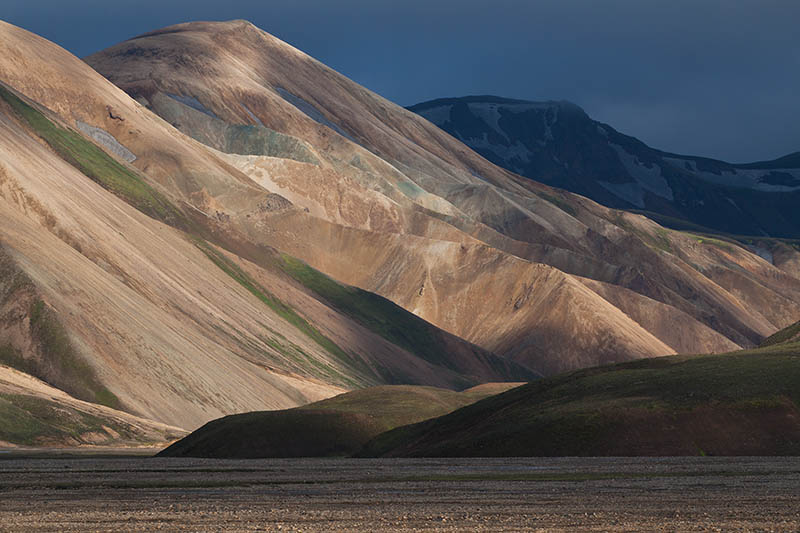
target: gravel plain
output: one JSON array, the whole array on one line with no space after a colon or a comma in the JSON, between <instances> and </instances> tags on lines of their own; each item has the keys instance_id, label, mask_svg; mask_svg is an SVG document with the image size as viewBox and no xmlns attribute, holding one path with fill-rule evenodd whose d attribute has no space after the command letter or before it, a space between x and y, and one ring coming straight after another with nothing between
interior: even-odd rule
<instances>
[{"instance_id":1,"label":"gravel plain","mask_svg":"<svg viewBox=\"0 0 800 533\"><path fill-rule=\"evenodd\" d=\"M378 459L220 460L85 456L55 458L44 456L23 457L18 453L0 453L0 531L306 531L371 531L800 531L800 458L593 458L497 459Z\"/></svg>"}]
</instances>

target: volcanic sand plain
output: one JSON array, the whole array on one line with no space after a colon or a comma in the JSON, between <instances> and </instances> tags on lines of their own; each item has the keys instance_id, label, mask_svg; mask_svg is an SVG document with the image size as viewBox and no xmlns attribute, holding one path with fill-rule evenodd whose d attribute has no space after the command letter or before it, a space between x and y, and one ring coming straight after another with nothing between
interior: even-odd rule
<instances>
[{"instance_id":1,"label":"volcanic sand plain","mask_svg":"<svg viewBox=\"0 0 800 533\"><path fill-rule=\"evenodd\" d=\"M625 458L475 459L328 459L212 460L83 455L54 456L17 451L0 453L0 530L9 531L390 531L797 531L800 526L800 458Z\"/></svg>"}]
</instances>

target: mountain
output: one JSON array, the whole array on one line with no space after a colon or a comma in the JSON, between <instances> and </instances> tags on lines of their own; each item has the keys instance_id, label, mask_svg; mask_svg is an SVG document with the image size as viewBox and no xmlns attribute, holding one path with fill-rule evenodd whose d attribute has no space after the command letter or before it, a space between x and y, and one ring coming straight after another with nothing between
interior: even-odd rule
<instances>
[{"instance_id":1,"label":"mountain","mask_svg":"<svg viewBox=\"0 0 800 533\"><path fill-rule=\"evenodd\" d=\"M0 363L34 376L74 398L187 430L232 412L293 407L359 387L385 383L414 383L457 388L489 381L529 379L536 374L438 329L383 298L332 281L294 259L264 245L250 255L261 260L261 266L224 250L220 245L248 249L249 243L227 229L226 217L212 208L216 197L262 218L283 204L280 198L265 191L211 150L191 140L149 112L78 59L53 44L14 26L0 24L0 236ZM327 290L326 300L294 278L301 276ZM15 416L11 405L1 404L0 414Z\"/></svg>"},{"instance_id":2,"label":"mountain","mask_svg":"<svg viewBox=\"0 0 800 533\"><path fill-rule=\"evenodd\" d=\"M337 280L383 296L445 330L544 375L609 362L674 353L722 351L751 346L800 315L798 277L732 243L665 229L643 217L608 209L582 197L551 188L501 169L424 119L381 98L245 21L187 23L145 34L86 58L90 65L168 123L207 146L256 185L291 202L291 208L254 214L200 183L175 183L175 174L159 178L157 169L150 165L151 178L172 186L171 192L207 213L210 206L226 219L226 231L242 234L255 246L269 245L296 257Z\"/></svg>"},{"instance_id":3,"label":"mountain","mask_svg":"<svg viewBox=\"0 0 800 533\"><path fill-rule=\"evenodd\" d=\"M488 383L461 392L420 386L378 386L347 393L325 400L289 410L248 413L230 416L210 422L164 450L158 455L168 457L260 458L269 457L304 457L349 456L359 451L369 440L388 430L446 414L456 409L522 384L520 383Z\"/></svg>"},{"instance_id":4,"label":"mountain","mask_svg":"<svg viewBox=\"0 0 800 533\"><path fill-rule=\"evenodd\" d=\"M800 317L799 260L791 246L767 260L733 242L665 229L643 216L612 210L585 198L543 185L501 169L424 119L381 98L245 21L185 23L137 37L81 61L52 43L8 24L0 24L0 238L5 275L0 280L0 344L3 364L37 378L76 399L186 430L231 413L292 408L348 391L382 384L408 384L460 389L484 382L529 380L567 370L676 353L722 352L752 346Z\"/></svg>"},{"instance_id":5,"label":"mountain","mask_svg":"<svg viewBox=\"0 0 800 533\"><path fill-rule=\"evenodd\" d=\"M444 416L384 433L374 439L359 453L364 456L609 456L760 455L800 455L800 397L797 386L800 379L800 344L795 341L724 355L672 356L580 371L530 384L487 399Z\"/></svg>"},{"instance_id":6,"label":"mountain","mask_svg":"<svg viewBox=\"0 0 800 533\"><path fill-rule=\"evenodd\" d=\"M800 152L774 160L747 164L733 164L702 157L680 155L660 151L591 118L577 105L563 101L534 102L487 96L439 99L410 106L410 110L431 121L494 163L528 178L586 196L610 207L639 211L670 227L749 236L800 237L800 212L796 207L800 201Z\"/></svg>"}]
</instances>

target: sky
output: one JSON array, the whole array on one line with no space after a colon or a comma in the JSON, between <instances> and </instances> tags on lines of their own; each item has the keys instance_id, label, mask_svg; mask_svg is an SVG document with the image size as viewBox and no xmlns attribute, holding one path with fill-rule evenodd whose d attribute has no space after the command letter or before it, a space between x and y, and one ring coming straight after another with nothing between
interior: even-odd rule
<instances>
[{"instance_id":1,"label":"sky","mask_svg":"<svg viewBox=\"0 0 800 533\"><path fill-rule=\"evenodd\" d=\"M800 150L800 0L241 0L139 0L130 3L113 0L1 0L0 18L46 37L81 57L136 35L182 21L246 19L392 101L407 106L434 98L486 94L533 100L569 100L583 107L593 117L662 150L739 162L767 160Z\"/></svg>"}]
</instances>

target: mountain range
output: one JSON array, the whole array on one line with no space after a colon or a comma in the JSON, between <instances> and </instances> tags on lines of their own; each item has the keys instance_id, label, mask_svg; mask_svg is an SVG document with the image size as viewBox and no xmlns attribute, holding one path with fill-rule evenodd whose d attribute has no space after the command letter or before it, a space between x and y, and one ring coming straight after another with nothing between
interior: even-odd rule
<instances>
[{"instance_id":1,"label":"mountain range","mask_svg":"<svg viewBox=\"0 0 800 533\"><path fill-rule=\"evenodd\" d=\"M9 390L0 389L0 415L14 422L0 440L21 444L164 441L219 417L239 412L293 408L355 389L386 384L424 385L460 390L485 382L519 382L593 366L679 353L721 352L753 347L800 316L800 257L794 248L773 243L760 255L736 242L663 227L646 216L606 207L588 198L526 178L498 166L424 118L386 100L245 21L187 23L144 34L81 60L54 44L17 27L0 22L0 361ZM108 409L55 429L52 413L66 398ZM136 417L125 436L102 417Z\"/></svg>"},{"instance_id":2,"label":"mountain range","mask_svg":"<svg viewBox=\"0 0 800 533\"><path fill-rule=\"evenodd\" d=\"M756 237L800 238L800 212L796 207L800 201L800 151L774 160L743 164L734 164L708 158L675 154L651 148L642 142L590 117L577 105L564 101L535 102L488 96L439 99L418 104L409 108L440 127L492 162L528 178L586 196L607 206L640 212L669 227L698 231Z\"/></svg>"}]
</instances>

